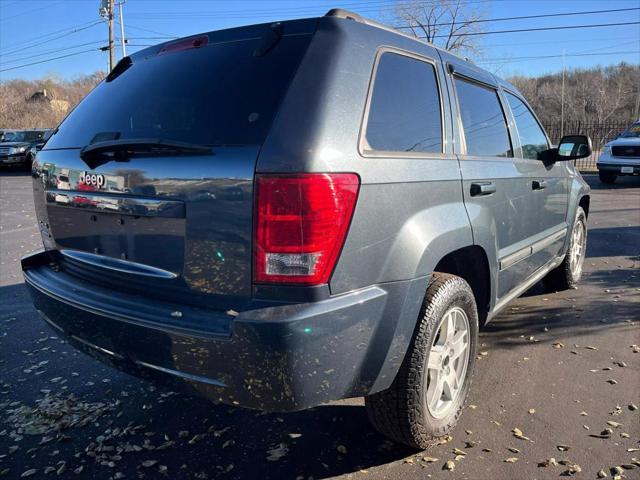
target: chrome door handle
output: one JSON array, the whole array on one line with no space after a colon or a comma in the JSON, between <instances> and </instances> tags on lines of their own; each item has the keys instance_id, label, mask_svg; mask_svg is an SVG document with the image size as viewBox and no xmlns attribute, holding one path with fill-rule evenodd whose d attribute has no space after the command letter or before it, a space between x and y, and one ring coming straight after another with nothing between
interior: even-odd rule
<instances>
[{"instance_id":1,"label":"chrome door handle","mask_svg":"<svg viewBox=\"0 0 640 480\"><path fill-rule=\"evenodd\" d=\"M535 190L542 190L546 188L548 186L547 185L546 181L542 180L534 180L532 183L532 189Z\"/></svg>"},{"instance_id":2,"label":"chrome door handle","mask_svg":"<svg viewBox=\"0 0 640 480\"><path fill-rule=\"evenodd\" d=\"M479 183L472 183L471 185L470 192L471 196L479 196L488 195L492 194L496 192L496 185L492 182L481 182L483 183L477 182Z\"/></svg>"}]
</instances>

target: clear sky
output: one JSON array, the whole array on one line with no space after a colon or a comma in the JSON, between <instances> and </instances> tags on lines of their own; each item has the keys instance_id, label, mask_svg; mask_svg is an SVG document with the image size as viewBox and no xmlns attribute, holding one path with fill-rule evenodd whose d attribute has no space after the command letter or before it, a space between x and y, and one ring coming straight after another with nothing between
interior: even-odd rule
<instances>
[{"instance_id":1,"label":"clear sky","mask_svg":"<svg viewBox=\"0 0 640 480\"><path fill-rule=\"evenodd\" d=\"M106 69L107 55L97 49L106 44L107 25L99 22L99 0L0 0L0 81L15 78L32 79L54 74L68 78ZM168 39L172 36L182 36L239 25L322 15L332 7L342 7L386 23L394 23L392 16L397 0L347 0L341 1L301 0L127 0L124 6L125 36L129 38L128 53ZM532 75L560 71L564 60L568 68L615 64L621 61L640 65L640 24L622 26L481 35L483 58L473 60L482 66L503 76L515 74ZM640 7L640 0L468 0L472 7L481 9L487 19L531 15ZM520 20L493 21L482 24L486 31L640 21L640 10ZM12 68L43 60L47 61L20 68ZM119 38L119 24L115 30ZM116 58L122 54L118 48Z\"/></svg>"}]
</instances>

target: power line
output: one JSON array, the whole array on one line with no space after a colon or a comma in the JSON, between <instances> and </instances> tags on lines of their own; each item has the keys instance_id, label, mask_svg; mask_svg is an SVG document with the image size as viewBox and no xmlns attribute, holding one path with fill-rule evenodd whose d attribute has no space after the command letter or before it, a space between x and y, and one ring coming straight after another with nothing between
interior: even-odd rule
<instances>
[{"instance_id":1,"label":"power line","mask_svg":"<svg viewBox=\"0 0 640 480\"><path fill-rule=\"evenodd\" d=\"M89 50L80 51L48 59L30 63L12 67L3 69L0 69L0 72L4 72L38 64L44 63L60 59L69 57L86 53L91 52L96 52L96 49L87 49Z\"/></svg>"},{"instance_id":2,"label":"power line","mask_svg":"<svg viewBox=\"0 0 640 480\"><path fill-rule=\"evenodd\" d=\"M297 16L303 16L307 15L318 16L318 9L310 7L281 7L283 8L260 9L252 9L249 11L242 11L237 9L220 11L216 10L183 12L179 11L158 11L146 13L134 13L129 15L132 16L161 19L175 19L176 17L187 18L198 18L213 17L218 19L245 18L268 15ZM359 13L370 12L377 12L392 10L402 6L417 5L433 5L439 2L436 0L411 2L398 3L389 5L390 2L383 2L381 6L379 2L362 2L351 6L344 4L340 5L346 9L351 8ZM505 0L470 0L463 3L465 5L485 3L500 1Z\"/></svg>"},{"instance_id":3,"label":"power line","mask_svg":"<svg viewBox=\"0 0 640 480\"><path fill-rule=\"evenodd\" d=\"M466 33L435 35L433 38L468 36L485 35L495 34L514 33L537 31L559 30L568 29L593 28L632 25L636 25L640 24L640 20L635 22L608 23L602 24L574 25L564 26L543 27L520 29L501 30L484 32L470 32ZM425 36L417 36L416 38L424 39L428 37Z\"/></svg>"},{"instance_id":4,"label":"power line","mask_svg":"<svg viewBox=\"0 0 640 480\"><path fill-rule=\"evenodd\" d=\"M28 45L34 41L60 33L65 32L90 25L96 24L96 20L91 20L91 21L68 27L63 28L58 30L20 41L12 43L7 45L3 45L4 48L12 47L17 45L21 45L23 46Z\"/></svg>"},{"instance_id":5,"label":"power line","mask_svg":"<svg viewBox=\"0 0 640 480\"><path fill-rule=\"evenodd\" d=\"M515 57L499 59L489 59L486 61L478 61L477 64L486 64L507 63L515 61L535 60L540 59L545 59L567 57L581 57L588 56L611 55L631 54L636 53L640 53L640 50L633 50L629 51L620 51L610 52L590 53L563 54L549 55L533 56L521 57Z\"/></svg>"},{"instance_id":6,"label":"power line","mask_svg":"<svg viewBox=\"0 0 640 480\"><path fill-rule=\"evenodd\" d=\"M450 26L464 24L469 24L502 21L506 21L527 19L544 18L567 16L572 16L594 14L619 12L628 11L636 11L640 10L640 7L633 7L631 8L612 9L602 10L556 13L552 14L544 14L521 16L481 19L466 21L449 22L432 24L428 26ZM400 29L409 29L422 26L420 23L415 25L401 25L393 26L393 28Z\"/></svg>"},{"instance_id":7,"label":"power line","mask_svg":"<svg viewBox=\"0 0 640 480\"><path fill-rule=\"evenodd\" d=\"M85 27L75 29L67 33L33 44L29 46L24 46L18 49L8 52L3 52L2 55L10 55L47 43L70 35L87 29L99 24L103 22L97 21Z\"/></svg>"},{"instance_id":8,"label":"power line","mask_svg":"<svg viewBox=\"0 0 640 480\"><path fill-rule=\"evenodd\" d=\"M97 40L99 41L88 42L80 44L69 46L68 47L51 49L35 54L24 57L17 58L5 61L0 63L0 65L4 65L22 62L30 59L44 56L53 53L61 52L71 50L78 48L83 47L90 45L101 44L105 42L102 40Z\"/></svg>"},{"instance_id":9,"label":"power line","mask_svg":"<svg viewBox=\"0 0 640 480\"><path fill-rule=\"evenodd\" d=\"M54 6L63 3L62 1L58 1L58 2L51 3L44 6L25 11L16 14L8 17L4 17L0 19L0 22L12 19L22 15L46 9Z\"/></svg>"},{"instance_id":10,"label":"power line","mask_svg":"<svg viewBox=\"0 0 640 480\"><path fill-rule=\"evenodd\" d=\"M167 38L178 38L177 36L158 31L140 27L128 23L126 27L124 28L129 29L133 29L155 34L164 36ZM116 18L116 22L119 23L117 20Z\"/></svg>"}]
</instances>

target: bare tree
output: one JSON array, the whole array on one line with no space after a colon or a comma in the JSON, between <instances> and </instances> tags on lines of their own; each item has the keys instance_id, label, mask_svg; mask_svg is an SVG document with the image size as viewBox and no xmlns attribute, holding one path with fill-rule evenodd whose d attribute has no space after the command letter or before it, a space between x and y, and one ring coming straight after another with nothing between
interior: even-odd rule
<instances>
[{"instance_id":1,"label":"bare tree","mask_svg":"<svg viewBox=\"0 0 640 480\"><path fill-rule=\"evenodd\" d=\"M428 2L417 0L397 4L394 19L404 27L402 31L407 31L416 36L447 50L463 56L479 57L483 53L476 34L482 30L480 21L483 17L482 13L464 0L433 0Z\"/></svg>"}]
</instances>

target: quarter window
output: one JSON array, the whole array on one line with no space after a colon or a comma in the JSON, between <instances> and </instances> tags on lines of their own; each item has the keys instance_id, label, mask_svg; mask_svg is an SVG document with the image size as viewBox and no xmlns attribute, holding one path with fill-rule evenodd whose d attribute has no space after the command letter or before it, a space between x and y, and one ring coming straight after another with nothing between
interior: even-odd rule
<instances>
[{"instance_id":1,"label":"quarter window","mask_svg":"<svg viewBox=\"0 0 640 480\"><path fill-rule=\"evenodd\" d=\"M392 53L383 53L379 60L370 103L363 149L368 150L403 152L434 152L439 153L443 152L441 107L435 69L432 64L403 55Z\"/></svg>"},{"instance_id":2,"label":"quarter window","mask_svg":"<svg viewBox=\"0 0 640 480\"><path fill-rule=\"evenodd\" d=\"M523 158L536 160L540 158L539 154L549 148L546 136L536 119L525 103L515 96L507 92L506 96L511 108L512 113L515 121L522 150Z\"/></svg>"},{"instance_id":3,"label":"quarter window","mask_svg":"<svg viewBox=\"0 0 640 480\"><path fill-rule=\"evenodd\" d=\"M505 117L496 90L478 85L456 77L455 82L460 112L468 155L506 157L513 156Z\"/></svg>"}]
</instances>

